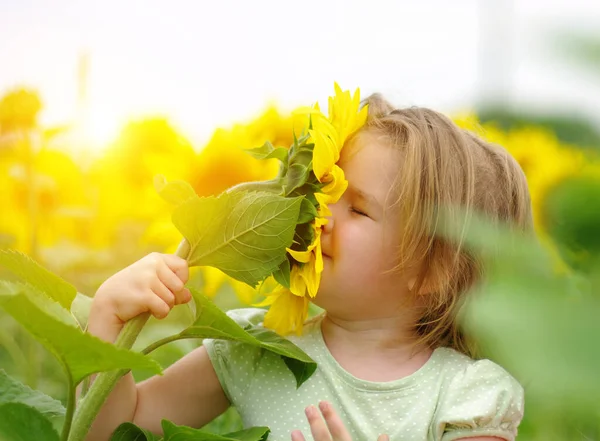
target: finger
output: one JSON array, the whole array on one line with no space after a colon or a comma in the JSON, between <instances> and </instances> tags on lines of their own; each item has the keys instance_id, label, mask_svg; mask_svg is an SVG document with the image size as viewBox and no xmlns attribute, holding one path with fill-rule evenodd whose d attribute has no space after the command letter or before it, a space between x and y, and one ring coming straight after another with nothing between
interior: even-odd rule
<instances>
[{"instance_id":1,"label":"finger","mask_svg":"<svg viewBox=\"0 0 600 441\"><path fill-rule=\"evenodd\" d=\"M300 430L294 430L293 432L292 430L291 437L292 441L305 441L305 438Z\"/></svg>"},{"instance_id":2,"label":"finger","mask_svg":"<svg viewBox=\"0 0 600 441\"><path fill-rule=\"evenodd\" d=\"M178 256L170 254L164 254L164 261L171 270L181 280L183 284L187 283L189 279L189 267L188 262L184 259Z\"/></svg>"},{"instance_id":3,"label":"finger","mask_svg":"<svg viewBox=\"0 0 600 441\"><path fill-rule=\"evenodd\" d=\"M190 292L188 288L185 288L179 292L175 294L175 303L176 305L188 303L192 298L191 292Z\"/></svg>"},{"instance_id":4,"label":"finger","mask_svg":"<svg viewBox=\"0 0 600 441\"><path fill-rule=\"evenodd\" d=\"M147 305L149 312L153 315L158 319L162 319L166 317L169 313L171 309L167 303L159 297L153 293L151 293L148 298Z\"/></svg>"},{"instance_id":5,"label":"finger","mask_svg":"<svg viewBox=\"0 0 600 441\"><path fill-rule=\"evenodd\" d=\"M335 411L333 407L330 403L326 401L319 402L319 407L322 413L329 431L333 439L337 441L351 441L351 437L339 415Z\"/></svg>"},{"instance_id":6,"label":"finger","mask_svg":"<svg viewBox=\"0 0 600 441\"><path fill-rule=\"evenodd\" d=\"M157 270L157 274L160 281L174 294L180 292L184 287L184 283L170 267L165 262L158 264Z\"/></svg>"},{"instance_id":7,"label":"finger","mask_svg":"<svg viewBox=\"0 0 600 441\"><path fill-rule=\"evenodd\" d=\"M389 436L387 434L383 434L378 437L377 441L389 441Z\"/></svg>"},{"instance_id":8,"label":"finger","mask_svg":"<svg viewBox=\"0 0 600 441\"><path fill-rule=\"evenodd\" d=\"M310 427L313 437L314 441L331 441L331 435L328 428L323 419L315 407L311 405L306 408L305 411Z\"/></svg>"},{"instance_id":9,"label":"finger","mask_svg":"<svg viewBox=\"0 0 600 441\"><path fill-rule=\"evenodd\" d=\"M152 287L152 292L161 299L168 305L171 310L175 304L175 296L170 289L165 286L160 280L156 280Z\"/></svg>"}]
</instances>

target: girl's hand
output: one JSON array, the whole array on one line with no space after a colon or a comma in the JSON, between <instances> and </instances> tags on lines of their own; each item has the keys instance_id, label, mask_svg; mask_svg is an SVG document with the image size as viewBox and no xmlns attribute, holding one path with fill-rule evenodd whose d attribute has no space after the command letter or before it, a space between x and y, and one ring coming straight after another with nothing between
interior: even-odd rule
<instances>
[{"instance_id":1,"label":"girl's hand","mask_svg":"<svg viewBox=\"0 0 600 441\"><path fill-rule=\"evenodd\" d=\"M352 441L351 437L340 418L335 411L330 403L324 401L319 403L319 408L322 414L323 419L318 411L314 406L310 406L305 409L306 416L310 425L311 432L315 441ZM291 437L292 441L306 441L301 431L297 430L292 432ZM377 441L389 441L388 435L383 434L378 437Z\"/></svg>"},{"instance_id":2,"label":"girl's hand","mask_svg":"<svg viewBox=\"0 0 600 441\"><path fill-rule=\"evenodd\" d=\"M160 319L166 317L174 305L186 303L191 300L191 295L188 289L184 287L189 277L189 271L187 261L175 255L155 253L151 253L107 279L97 291L93 301L89 317L100 317L104 320L113 320L113 324L122 324L142 313L148 312Z\"/></svg>"}]
</instances>

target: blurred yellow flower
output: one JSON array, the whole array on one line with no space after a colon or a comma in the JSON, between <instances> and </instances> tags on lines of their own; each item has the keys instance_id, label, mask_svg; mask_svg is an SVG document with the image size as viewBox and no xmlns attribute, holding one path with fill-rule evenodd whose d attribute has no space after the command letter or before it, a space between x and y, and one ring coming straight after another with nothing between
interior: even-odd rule
<instances>
[{"instance_id":1,"label":"blurred yellow flower","mask_svg":"<svg viewBox=\"0 0 600 441\"><path fill-rule=\"evenodd\" d=\"M589 171L596 168L591 166L596 160L586 156L580 148L561 144L555 134L545 128L530 126L503 131L492 122L480 125L477 118L474 114L465 113L457 116L454 120L459 126L475 132L489 141L500 145L507 149L520 165L526 175L531 197L534 225L538 236L555 257L557 271L566 271L566 265L560 257L555 245L548 234L543 208L548 195L555 187L568 178L580 175L586 167Z\"/></svg>"},{"instance_id":2,"label":"blurred yellow flower","mask_svg":"<svg viewBox=\"0 0 600 441\"><path fill-rule=\"evenodd\" d=\"M258 160L247 154L244 150L258 147L267 141L271 142L274 146L287 148L292 144L294 131L303 129L304 120L292 117L284 118L272 106L255 120L247 124L236 124L230 129L217 129L211 139L198 155L192 178L192 185L200 196L216 195L237 184L245 182L269 180L275 177L279 169L279 164L276 159L264 160Z\"/></svg>"}]
</instances>

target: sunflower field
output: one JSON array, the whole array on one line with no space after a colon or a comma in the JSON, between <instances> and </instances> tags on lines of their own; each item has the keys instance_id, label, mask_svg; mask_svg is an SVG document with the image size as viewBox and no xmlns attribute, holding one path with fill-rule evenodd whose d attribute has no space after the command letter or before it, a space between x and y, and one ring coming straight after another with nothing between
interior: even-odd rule
<instances>
[{"instance_id":1,"label":"sunflower field","mask_svg":"<svg viewBox=\"0 0 600 441\"><path fill-rule=\"evenodd\" d=\"M157 194L152 180L157 175L188 182L199 196L217 195L238 183L272 179L280 168L276 159L258 160L244 151L270 142L274 147L289 148L306 124L306 118L270 107L254 119L215 130L204 146L193 145L163 117L133 121L124 127L118 137L97 156L82 159L66 153L65 144L72 142L68 128L41 126L37 120L43 104L34 92L22 89L9 91L0 101L0 248L20 251L76 287L78 304L84 311L95 291L106 278L152 251L174 253L181 238L171 219L172 208ZM515 238L489 233L482 224L473 239L474 246L499 248L501 257L488 287L490 299L475 302L466 315L465 326L479 336L483 354L504 366L520 380L526 391L526 411L518 439L527 441L580 440L600 439L600 408L596 402L600 392L600 327L597 317L600 301L600 145L576 146L561 141L551 129L533 125L505 130L493 121L480 122L476 114L453 115L457 123L506 148L517 159L526 174L530 188L538 244L523 239L516 252L504 246ZM0 309L0 369L4 374L65 404L67 391L60 365L17 321ZM215 269L206 267L192 271L189 285L206 294L223 310L254 304L264 299L266 286L257 291ZM159 323L152 318L135 345L141 348L179 329L189 313L181 308ZM200 343L194 340L179 340L152 352L152 357L165 368ZM208 429L222 433L239 429L241 422L232 409L213 422ZM141 366L133 372L138 381L154 374L150 367ZM58 429L64 411L56 410L55 421Z\"/></svg>"}]
</instances>

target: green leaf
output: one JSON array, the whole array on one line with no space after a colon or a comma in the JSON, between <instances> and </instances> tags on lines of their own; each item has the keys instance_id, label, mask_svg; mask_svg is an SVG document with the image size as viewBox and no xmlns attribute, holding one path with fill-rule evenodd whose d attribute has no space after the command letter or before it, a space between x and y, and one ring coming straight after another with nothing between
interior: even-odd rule
<instances>
[{"instance_id":1,"label":"green leaf","mask_svg":"<svg viewBox=\"0 0 600 441\"><path fill-rule=\"evenodd\" d=\"M0 440L5 441L59 441L59 437L53 427L51 422L41 413L37 410L22 403L8 403L0 405Z\"/></svg>"},{"instance_id":2,"label":"green leaf","mask_svg":"<svg viewBox=\"0 0 600 441\"><path fill-rule=\"evenodd\" d=\"M190 244L191 250L188 259L190 266L205 265L216 267L230 276L253 287L275 271L286 256L286 248L291 245L300 210L302 197L288 198L264 192L236 192L224 193L217 197L191 199L176 208L173 214L173 222Z\"/></svg>"},{"instance_id":3,"label":"green leaf","mask_svg":"<svg viewBox=\"0 0 600 441\"><path fill-rule=\"evenodd\" d=\"M302 224L310 222L315 219L318 215L317 209L313 203L307 198L303 198L301 205L300 212L297 224Z\"/></svg>"},{"instance_id":4,"label":"green leaf","mask_svg":"<svg viewBox=\"0 0 600 441\"><path fill-rule=\"evenodd\" d=\"M248 154L257 159L277 159L284 163L286 163L288 159L288 149L282 148L275 148L268 140L262 146L258 148L250 149L245 150Z\"/></svg>"},{"instance_id":5,"label":"green leaf","mask_svg":"<svg viewBox=\"0 0 600 441\"><path fill-rule=\"evenodd\" d=\"M69 309L77 293L76 288L43 267L26 255L14 250L0 250L0 266L8 270L21 280L26 282L36 288L61 304L64 308Z\"/></svg>"},{"instance_id":6,"label":"green leaf","mask_svg":"<svg viewBox=\"0 0 600 441\"><path fill-rule=\"evenodd\" d=\"M294 237L294 244L290 248L296 251L303 251L307 250L309 245L313 242L314 238L314 229L312 225L307 223L297 225Z\"/></svg>"},{"instance_id":7,"label":"green leaf","mask_svg":"<svg viewBox=\"0 0 600 441\"><path fill-rule=\"evenodd\" d=\"M600 221L600 181L596 178L575 177L560 183L546 196L543 206L543 218L546 229L556 241L564 259L574 268L588 271L594 268L596 264L600 259L600 236L597 232Z\"/></svg>"},{"instance_id":8,"label":"green leaf","mask_svg":"<svg viewBox=\"0 0 600 441\"><path fill-rule=\"evenodd\" d=\"M278 270L273 273L273 276L278 283L283 286L289 289L291 281L290 280L291 272L290 263L287 257L281 264L278 269Z\"/></svg>"},{"instance_id":9,"label":"green leaf","mask_svg":"<svg viewBox=\"0 0 600 441\"><path fill-rule=\"evenodd\" d=\"M5 370L0 370L0 405L8 403L21 403L34 408L43 415L50 418L65 416L65 409L61 402L39 391L32 389L28 386L21 383L6 374Z\"/></svg>"},{"instance_id":10,"label":"green leaf","mask_svg":"<svg viewBox=\"0 0 600 441\"><path fill-rule=\"evenodd\" d=\"M57 303L43 295L34 288L24 284L18 283L0 282L0 305L52 353L63 365L76 385L84 378L94 373L119 369L148 369L156 373L161 373L161 367L150 358L138 353L118 348L91 335L83 332L78 326L73 317Z\"/></svg>"},{"instance_id":11,"label":"green leaf","mask_svg":"<svg viewBox=\"0 0 600 441\"><path fill-rule=\"evenodd\" d=\"M91 307L93 300L92 298L78 292L71 305L71 312L77 321L80 328L85 330L87 327L87 323Z\"/></svg>"},{"instance_id":12,"label":"green leaf","mask_svg":"<svg viewBox=\"0 0 600 441\"><path fill-rule=\"evenodd\" d=\"M228 434L223 435L228 438L243 441L266 441L270 432L270 428L263 426L257 426L246 429L234 432L226 433Z\"/></svg>"},{"instance_id":13,"label":"green leaf","mask_svg":"<svg viewBox=\"0 0 600 441\"><path fill-rule=\"evenodd\" d=\"M474 217L465 238L471 252L484 258L486 265L485 284L471 294L462 320L468 334L474 338L478 346L484 348L484 355L489 356L527 385L528 399L543 403L563 403L565 409L580 408L595 409L600 390L598 375L600 371L600 352L589 348L595 348L600 340L600 323L597 319L600 303L597 292L588 288L592 280L582 275L557 272L550 252L542 247L534 235L512 232L506 227ZM461 237L459 225L447 231L452 238Z\"/></svg>"},{"instance_id":14,"label":"green leaf","mask_svg":"<svg viewBox=\"0 0 600 441\"><path fill-rule=\"evenodd\" d=\"M309 178L312 170L312 164L313 152L312 150L313 144L310 144L302 147L294 152L290 158L287 174L285 175L284 188L286 196L290 195L295 190L305 184Z\"/></svg>"},{"instance_id":15,"label":"green leaf","mask_svg":"<svg viewBox=\"0 0 600 441\"><path fill-rule=\"evenodd\" d=\"M311 170L310 168L302 164L295 163L290 165L287 172L285 176L284 186L285 196L289 195L295 190L300 187L304 185L309 177Z\"/></svg>"},{"instance_id":16,"label":"green leaf","mask_svg":"<svg viewBox=\"0 0 600 441\"><path fill-rule=\"evenodd\" d=\"M262 347L274 353L281 355L287 366L295 376L298 388L315 372L317 365L313 360L298 347L272 330L261 327L254 327L246 330L246 332L259 342L258 346Z\"/></svg>"},{"instance_id":17,"label":"green leaf","mask_svg":"<svg viewBox=\"0 0 600 441\"><path fill-rule=\"evenodd\" d=\"M164 435L164 441L265 441L270 431L269 427L254 427L240 431L222 435L212 433L205 431L184 426L179 426L163 419L162 424Z\"/></svg>"},{"instance_id":18,"label":"green leaf","mask_svg":"<svg viewBox=\"0 0 600 441\"><path fill-rule=\"evenodd\" d=\"M317 364L305 352L288 340L282 337L273 331L259 326L244 329L222 311L210 300L195 290L191 289L196 305L196 319L192 325L180 333L181 336L192 336L200 338L212 338L238 341L262 348L284 357L284 362L286 357L297 361L297 363L286 363L296 379L298 387L316 371Z\"/></svg>"},{"instance_id":19,"label":"green leaf","mask_svg":"<svg viewBox=\"0 0 600 441\"><path fill-rule=\"evenodd\" d=\"M190 184L184 181L175 181L167 182L165 177L162 175L158 175L154 177L154 186L160 197L161 197L167 202L177 206L185 202L190 199L199 198Z\"/></svg>"},{"instance_id":20,"label":"green leaf","mask_svg":"<svg viewBox=\"0 0 600 441\"><path fill-rule=\"evenodd\" d=\"M141 428L130 422L126 422L121 424L113 433L109 441L158 441L162 439L162 438L158 436L147 430Z\"/></svg>"}]
</instances>

